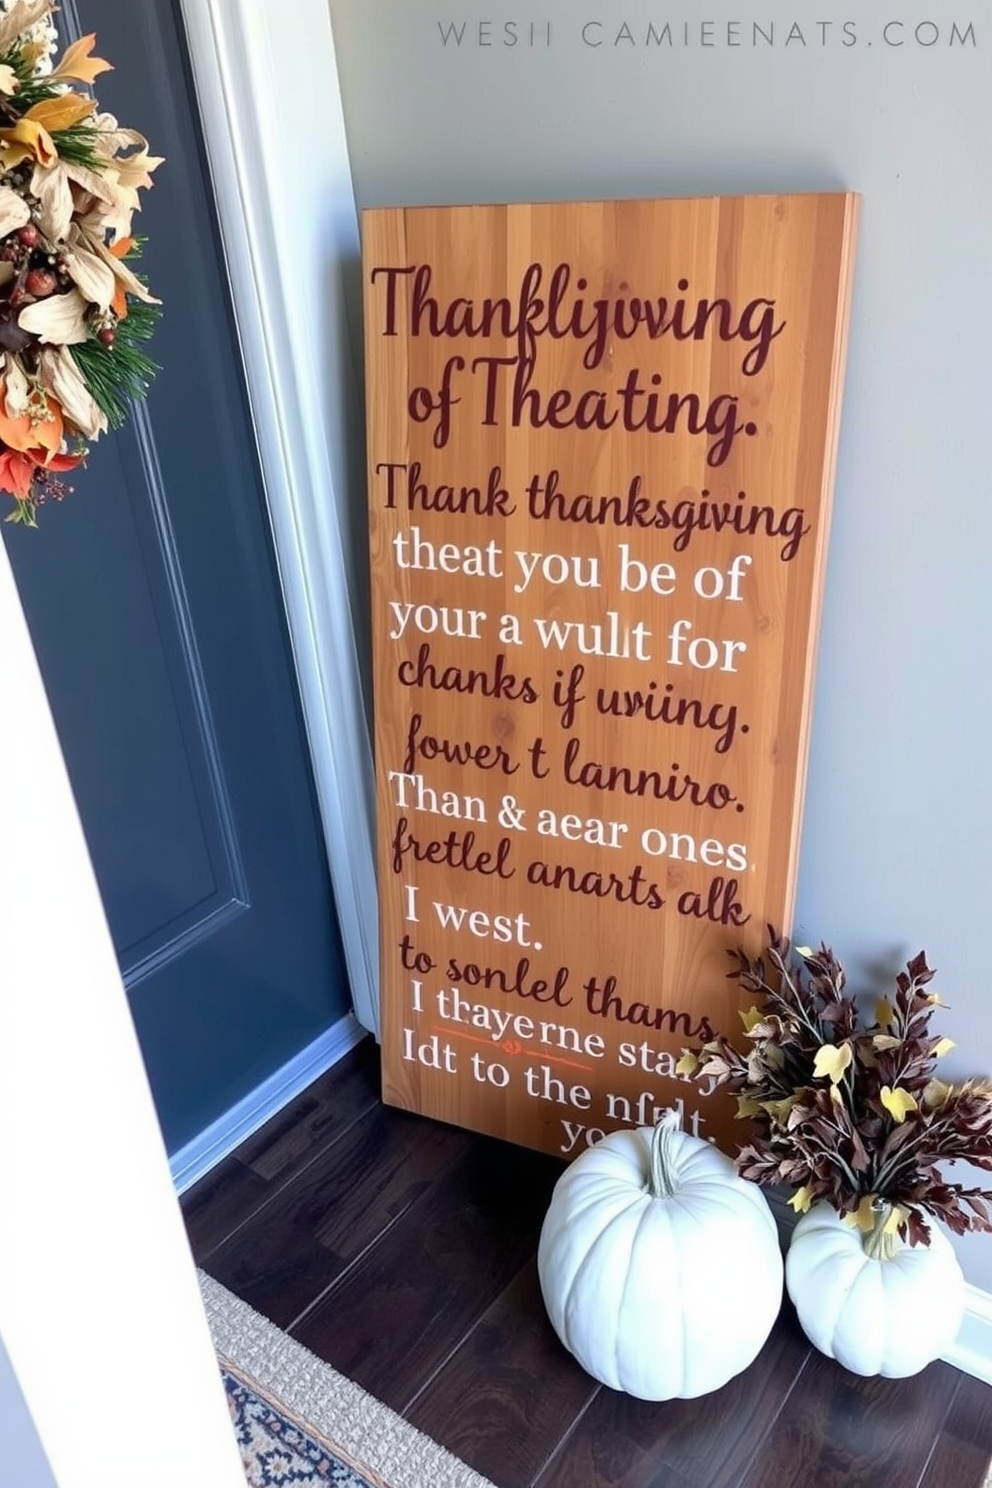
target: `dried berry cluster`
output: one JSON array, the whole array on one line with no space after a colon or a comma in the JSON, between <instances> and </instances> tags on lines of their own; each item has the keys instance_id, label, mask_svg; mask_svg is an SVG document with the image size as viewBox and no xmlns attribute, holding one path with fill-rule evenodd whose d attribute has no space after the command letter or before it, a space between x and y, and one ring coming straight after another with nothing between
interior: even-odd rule
<instances>
[{"instance_id":1,"label":"dried berry cluster","mask_svg":"<svg viewBox=\"0 0 992 1488\"><path fill-rule=\"evenodd\" d=\"M935 1077L935 1064L954 1044L930 1032L930 1020L941 998L924 990L934 977L922 951L896 979L895 997L877 1002L872 1024L864 1024L857 1000L846 989L845 970L828 947L795 949L770 927L767 960L732 951L736 966L730 975L763 1001L741 1016L748 1047L741 1052L722 1036L682 1056L679 1072L725 1085L738 1096L739 1117L751 1119L753 1138L738 1151L737 1166L742 1176L761 1185L794 1185L793 1207L800 1212L823 1200L870 1231L881 1208L892 1206L900 1235L911 1243L930 1243L924 1212L945 1222L955 1233L992 1229L991 1191L946 1181L939 1165L959 1159L992 1171L992 1080L969 1080L954 1086Z\"/></svg>"}]
</instances>

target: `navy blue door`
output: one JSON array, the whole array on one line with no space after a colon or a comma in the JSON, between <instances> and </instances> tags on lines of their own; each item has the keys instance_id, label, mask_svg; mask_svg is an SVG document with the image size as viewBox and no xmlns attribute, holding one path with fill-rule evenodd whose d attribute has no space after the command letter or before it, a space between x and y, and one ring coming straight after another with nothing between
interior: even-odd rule
<instances>
[{"instance_id":1,"label":"navy blue door","mask_svg":"<svg viewBox=\"0 0 992 1488\"><path fill-rule=\"evenodd\" d=\"M166 308L151 352L162 367L145 409L125 431L103 436L63 505L40 510L40 531L4 527L104 899L167 1143L173 1152L348 1011L350 1005L285 622L185 52L175 8L158 0L82 0L75 18L67 6L56 19L98 32L98 52L116 65L96 86L102 107L147 136L154 153L166 156L134 226L148 241L141 267Z\"/></svg>"}]
</instances>

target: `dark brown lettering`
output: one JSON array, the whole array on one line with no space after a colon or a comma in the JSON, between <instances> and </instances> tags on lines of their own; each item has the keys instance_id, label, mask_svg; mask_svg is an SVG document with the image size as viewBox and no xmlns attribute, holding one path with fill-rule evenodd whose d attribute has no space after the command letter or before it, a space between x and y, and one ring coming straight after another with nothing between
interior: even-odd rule
<instances>
[{"instance_id":1,"label":"dark brown lettering","mask_svg":"<svg viewBox=\"0 0 992 1488\"><path fill-rule=\"evenodd\" d=\"M727 705L717 702L707 705L700 698L676 696L674 684L668 683L659 695L657 681L651 680L645 689L626 690L598 688L595 697L596 708L601 715L617 719L639 719L668 726L710 730L717 734L714 746L715 752L723 754L731 748L739 728L742 733L748 732L748 724L738 725L738 709L736 704Z\"/></svg>"},{"instance_id":2,"label":"dark brown lettering","mask_svg":"<svg viewBox=\"0 0 992 1488\"><path fill-rule=\"evenodd\" d=\"M707 1041L714 1037L707 1017L703 1016L694 1024L689 1013L635 1001L628 1003L617 993L617 978L611 975L604 978L602 984L593 976L584 985L587 1009L591 1015L637 1026L678 1033L687 1040Z\"/></svg>"},{"instance_id":3,"label":"dark brown lettering","mask_svg":"<svg viewBox=\"0 0 992 1488\"><path fill-rule=\"evenodd\" d=\"M551 864L532 859L527 868L527 881L533 885L598 898L612 898L619 903L628 903L651 910L662 910L665 902L656 883L647 880L639 863L623 878L613 872L603 873L597 870L583 870L567 863Z\"/></svg>"},{"instance_id":4,"label":"dark brown lettering","mask_svg":"<svg viewBox=\"0 0 992 1488\"><path fill-rule=\"evenodd\" d=\"M480 486L440 484L431 487L421 480L422 466L418 460L408 463L402 462L378 462L375 467L376 476L385 473L387 489L385 505L387 509L395 509L400 501L404 501L406 510L458 515L467 514L488 517L510 517L516 509L502 483L502 471L499 465L491 467L484 491ZM401 475L407 476L404 484L400 479Z\"/></svg>"},{"instance_id":5,"label":"dark brown lettering","mask_svg":"<svg viewBox=\"0 0 992 1488\"><path fill-rule=\"evenodd\" d=\"M495 876L505 880L512 878L516 870L508 864L513 845L508 837L501 837L495 852L476 848L476 833L471 829L463 831L452 829L444 839L421 840L411 832L408 817L400 816L391 844L393 873L399 874L404 871L406 857L438 866L454 868L488 877Z\"/></svg>"},{"instance_id":6,"label":"dark brown lettering","mask_svg":"<svg viewBox=\"0 0 992 1488\"><path fill-rule=\"evenodd\" d=\"M504 652L497 653L492 671L479 668L463 669L454 665L440 669L431 659L431 645L424 641L419 648L416 660L405 659L397 666L397 677L401 684L407 687L471 695L478 693L490 698L532 704L537 701L538 691L529 676L518 679L515 674L507 670L507 659Z\"/></svg>"},{"instance_id":7,"label":"dark brown lettering","mask_svg":"<svg viewBox=\"0 0 992 1488\"><path fill-rule=\"evenodd\" d=\"M711 882L705 895L692 891L687 891L680 895L677 904L679 914L689 917L707 920L724 925L742 926L750 920L751 914L745 911L739 899L739 884L736 878L726 880L718 874Z\"/></svg>"},{"instance_id":8,"label":"dark brown lettering","mask_svg":"<svg viewBox=\"0 0 992 1488\"><path fill-rule=\"evenodd\" d=\"M635 770L628 766L581 759L582 743L576 735L566 742L563 757L563 777L567 784L595 790L617 791L624 795L663 801L678 802L686 799L694 806L704 806L719 810L737 802L739 812L743 809L727 785L719 781L706 785L681 770L678 762L673 762L667 775L657 770L643 768Z\"/></svg>"},{"instance_id":9,"label":"dark brown lettering","mask_svg":"<svg viewBox=\"0 0 992 1488\"><path fill-rule=\"evenodd\" d=\"M780 511L769 505L747 504L747 491L739 490L733 502L712 500L708 489L674 502L643 495L643 478L636 474L629 483L626 495L593 495L585 492L567 493L561 488L559 471L553 468L544 476L535 473L526 488L529 515L536 520L566 522L581 525L674 532L673 550L680 553L687 549L695 532L728 530L739 536L760 536L785 538L779 555L784 562L793 559L810 527L805 522L805 509L792 507Z\"/></svg>"},{"instance_id":10,"label":"dark brown lettering","mask_svg":"<svg viewBox=\"0 0 992 1488\"><path fill-rule=\"evenodd\" d=\"M482 986L488 990L493 988L505 995L514 995L544 1003L552 1003L563 1008L571 1004L573 997L564 993L569 979L569 969L564 966L559 966L552 981L541 978L530 979L530 960L526 957L520 957L512 974L499 967L485 966L451 957L446 968L449 982L473 987Z\"/></svg>"},{"instance_id":11,"label":"dark brown lettering","mask_svg":"<svg viewBox=\"0 0 992 1488\"><path fill-rule=\"evenodd\" d=\"M418 760L428 762L438 759L461 766L470 764L481 770L487 771L497 769L507 776L516 773L520 763L512 761L502 745L477 744L470 740L460 742L423 733L423 715L415 712L410 719L403 765L403 774L414 774Z\"/></svg>"},{"instance_id":12,"label":"dark brown lettering","mask_svg":"<svg viewBox=\"0 0 992 1488\"><path fill-rule=\"evenodd\" d=\"M677 297L627 295L587 299L588 280L565 261L558 262L548 275L546 299L540 293L546 273L541 263L531 263L523 273L515 296L487 297L477 302L456 294L444 303L432 294L433 280L431 265L377 266L371 270L371 283L386 279L386 335L397 335L399 280L413 275L408 325L412 337L497 339L516 345L516 359L522 365L534 363L539 339L546 335L555 340L569 338L584 345L582 364L588 371L603 366L611 339L631 340L641 329L650 342L669 335L676 341L713 339L725 343L739 341L748 347L741 361L741 372L750 377L763 370L773 342L785 330L786 322L776 320L776 301L761 296L748 300L739 314L727 298L691 298L688 278L677 279Z\"/></svg>"}]
</instances>

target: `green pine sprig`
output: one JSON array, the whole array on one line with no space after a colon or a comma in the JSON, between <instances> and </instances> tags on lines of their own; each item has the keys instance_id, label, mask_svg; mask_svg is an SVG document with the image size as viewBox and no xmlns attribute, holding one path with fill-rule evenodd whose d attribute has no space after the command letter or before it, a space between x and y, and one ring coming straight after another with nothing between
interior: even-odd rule
<instances>
[{"instance_id":1,"label":"green pine sprig","mask_svg":"<svg viewBox=\"0 0 992 1488\"><path fill-rule=\"evenodd\" d=\"M144 398L150 382L160 368L147 354L142 345L152 337L161 312L161 307L138 301L129 301L127 316L116 324L114 345L108 348L94 337L68 348L89 391L113 428L123 427L129 416L131 402Z\"/></svg>"},{"instance_id":2,"label":"green pine sprig","mask_svg":"<svg viewBox=\"0 0 992 1488\"><path fill-rule=\"evenodd\" d=\"M93 147L98 132L84 122L65 129L53 131L51 137L61 161L83 167L100 173L104 170L106 163Z\"/></svg>"},{"instance_id":3,"label":"green pine sprig","mask_svg":"<svg viewBox=\"0 0 992 1488\"><path fill-rule=\"evenodd\" d=\"M8 107L14 106L18 114L22 114L36 103L57 96L57 88L43 76L35 76L33 69L35 64L25 56L21 46L15 44L0 56L0 63L11 68L17 80L18 85L16 94L5 101Z\"/></svg>"}]
</instances>

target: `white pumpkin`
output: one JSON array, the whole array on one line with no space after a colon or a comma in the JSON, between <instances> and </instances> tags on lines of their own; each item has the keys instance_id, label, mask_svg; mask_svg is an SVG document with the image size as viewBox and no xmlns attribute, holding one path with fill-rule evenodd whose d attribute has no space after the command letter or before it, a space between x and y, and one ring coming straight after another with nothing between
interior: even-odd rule
<instances>
[{"instance_id":1,"label":"white pumpkin","mask_svg":"<svg viewBox=\"0 0 992 1488\"><path fill-rule=\"evenodd\" d=\"M872 1253L877 1247L856 1227L845 1222L830 1205L818 1204L800 1219L793 1234L786 1261L786 1284L804 1332L817 1349L857 1375L897 1378L915 1374L946 1351L957 1334L964 1308L964 1277L948 1237L933 1223L930 1227L930 1247L912 1246L893 1236L891 1256Z\"/></svg>"},{"instance_id":2,"label":"white pumpkin","mask_svg":"<svg viewBox=\"0 0 992 1488\"><path fill-rule=\"evenodd\" d=\"M542 1230L538 1255L540 1282L549 1317L561 1341L588 1373L604 1384L648 1401L695 1397L718 1388L754 1361L775 1322L782 1298L783 1266L775 1224L761 1190L738 1177L732 1161L708 1142L683 1132L667 1116L660 1126L610 1134L578 1157L557 1183Z\"/></svg>"}]
</instances>

